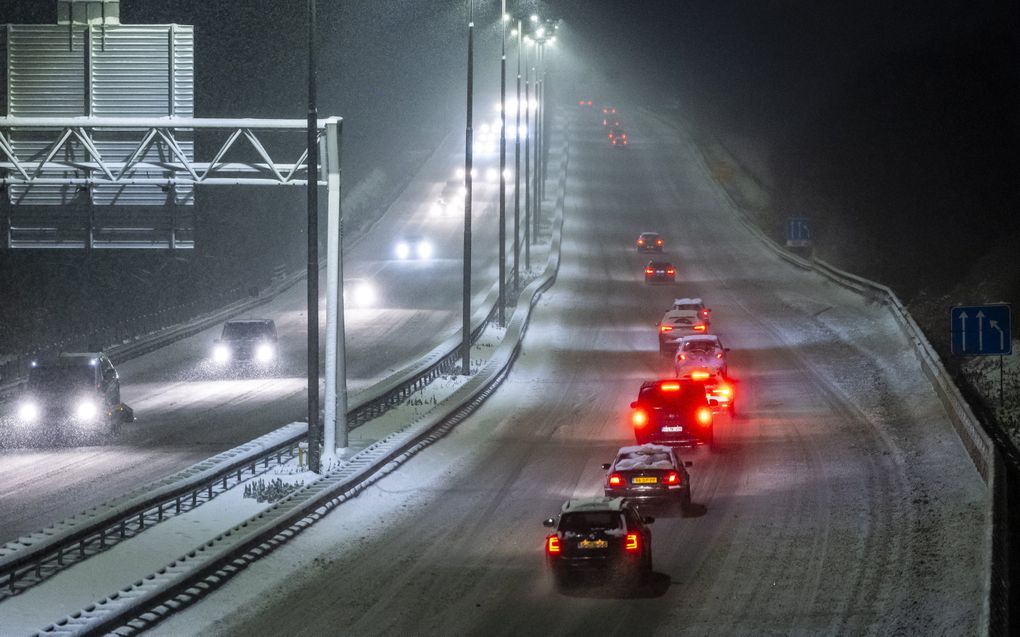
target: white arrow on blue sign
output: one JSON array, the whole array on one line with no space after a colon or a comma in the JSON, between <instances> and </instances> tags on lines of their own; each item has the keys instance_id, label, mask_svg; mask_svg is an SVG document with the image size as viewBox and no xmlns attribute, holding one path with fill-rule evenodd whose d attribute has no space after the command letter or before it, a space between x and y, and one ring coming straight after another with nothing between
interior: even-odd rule
<instances>
[{"instance_id":1,"label":"white arrow on blue sign","mask_svg":"<svg viewBox=\"0 0 1020 637\"><path fill-rule=\"evenodd\" d=\"M796 217L787 219L787 232L786 243L787 247L806 247L811 245L811 233L807 218Z\"/></svg>"},{"instance_id":2,"label":"white arrow on blue sign","mask_svg":"<svg viewBox=\"0 0 1020 637\"><path fill-rule=\"evenodd\" d=\"M981 306L959 306L952 308L950 314L951 352L956 355L1012 355L1012 306L1008 304L993 304Z\"/></svg>"}]
</instances>

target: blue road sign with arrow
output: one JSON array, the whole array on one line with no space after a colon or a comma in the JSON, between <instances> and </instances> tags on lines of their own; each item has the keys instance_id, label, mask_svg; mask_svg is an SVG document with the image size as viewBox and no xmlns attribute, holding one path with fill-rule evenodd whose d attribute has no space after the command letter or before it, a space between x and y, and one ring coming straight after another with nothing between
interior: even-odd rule
<instances>
[{"instance_id":1,"label":"blue road sign with arrow","mask_svg":"<svg viewBox=\"0 0 1020 637\"><path fill-rule=\"evenodd\" d=\"M1007 303L981 306L961 306L953 307L950 312L951 344L951 352L955 355L1012 355L1012 306Z\"/></svg>"},{"instance_id":2,"label":"blue road sign with arrow","mask_svg":"<svg viewBox=\"0 0 1020 637\"><path fill-rule=\"evenodd\" d=\"M811 236L810 227L807 218L796 217L787 219L787 230L786 243L787 247L806 247L811 245Z\"/></svg>"}]
</instances>

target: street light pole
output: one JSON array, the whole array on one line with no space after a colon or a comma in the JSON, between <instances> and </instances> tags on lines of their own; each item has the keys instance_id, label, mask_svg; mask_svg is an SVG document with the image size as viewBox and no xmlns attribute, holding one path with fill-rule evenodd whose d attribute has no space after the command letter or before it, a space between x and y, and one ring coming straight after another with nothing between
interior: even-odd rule
<instances>
[{"instance_id":1,"label":"street light pole","mask_svg":"<svg viewBox=\"0 0 1020 637\"><path fill-rule=\"evenodd\" d=\"M518 40L517 59L516 94L515 137L515 164L514 175L515 179L514 202L514 258L513 275L515 296L519 290L520 232L520 136L521 82L521 51L523 43L523 35L522 20L517 21L517 36Z\"/></svg>"},{"instance_id":2,"label":"street light pole","mask_svg":"<svg viewBox=\"0 0 1020 637\"><path fill-rule=\"evenodd\" d=\"M538 204L536 208L536 228L541 222L546 186L546 161L547 157L546 138L546 115L545 64L544 57L546 41L544 39L539 43L538 58L539 67L538 78L538 103L537 122L538 136L537 140L538 156L537 161L538 169L537 173L538 185L537 191L538 195Z\"/></svg>"},{"instance_id":3,"label":"street light pole","mask_svg":"<svg viewBox=\"0 0 1020 637\"><path fill-rule=\"evenodd\" d=\"M468 0L469 21L468 26L467 96L465 151L465 211L464 222L462 328L463 337L462 348L462 375L470 375L470 350L471 330L470 321L471 269L472 184L473 138L472 122L473 112L473 0Z\"/></svg>"},{"instance_id":4,"label":"street light pole","mask_svg":"<svg viewBox=\"0 0 1020 637\"><path fill-rule=\"evenodd\" d=\"M317 201L318 177L318 123L316 97L316 0L308 0L308 44L309 48L308 65L307 166L307 347L308 447L309 469L316 473L320 471L320 447L321 434L319 424L319 349L318 272L318 205Z\"/></svg>"},{"instance_id":5,"label":"street light pole","mask_svg":"<svg viewBox=\"0 0 1020 637\"><path fill-rule=\"evenodd\" d=\"M531 191L530 148L530 141L532 134L530 122L530 76L528 68L527 51L525 49L525 128L526 132L525 143L525 207L524 230L525 269L530 271ZM524 43L531 43L528 39Z\"/></svg>"},{"instance_id":6,"label":"street light pole","mask_svg":"<svg viewBox=\"0 0 1020 637\"><path fill-rule=\"evenodd\" d=\"M506 0L501 0L501 10L500 19L502 28L501 47L501 88L500 111L501 125L500 129L499 208L499 274L498 293L499 299L498 322L501 327L506 326L506 227L506 179L505 175L506 165L506 25L507 21L506 8Z\"/></svg>"},{"instance_id":7,"label":"street light pole","mask_svg":"<svg viewBox=\"0 0 1020 637\"><path fill-rule=\"evenodd\" d=\"M543 108L542 56L543 50L543 40L536 40L536 51L535 58L536 62L535 83L536 106L535 121L535 202L533 207L532 236L533 240L537 242L538 228L541 218L541 212L543 197L543 182L544 178L543 169L544 158L543 153L543 122L542 118Z\"/></svg>"}]
</instances>

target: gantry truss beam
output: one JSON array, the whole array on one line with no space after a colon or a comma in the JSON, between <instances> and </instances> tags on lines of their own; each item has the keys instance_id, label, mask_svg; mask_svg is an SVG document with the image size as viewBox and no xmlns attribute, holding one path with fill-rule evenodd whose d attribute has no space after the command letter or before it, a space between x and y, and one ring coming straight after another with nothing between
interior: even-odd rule
<instances>
[{"instance_id":1,"label":"gantry truss beam","mask_svg":"<svg viewBox=\"0 0 1020 637\"><path fill-rule=\"evenodd\" d=\"M279 161L270 154L266 135L289 131L298 133L306 131L306 120L185 118L48 118L0 117L0 185L65 185L69 186L122 185L196 186L201 185L307 185L307 148L302 145L292 161ZM201 137L195 147L218 148L208 160L202 161L188 156L178 139L178 133ZM109 133L115 133L128 150L117 157L103 156L99 149ZM43 136L45 150L20 151L15 137L22 133ZM330 161L340 162L329 148L322 148L323 165L317 182L324 186ZM325 146L325 130L328 125L336 125L341 119L334 117L318 121L320 145ZM227 160L232 151L254 153L255 161ZM97 143L96 133L105 138Z\"/></svg>"}]
</instances>

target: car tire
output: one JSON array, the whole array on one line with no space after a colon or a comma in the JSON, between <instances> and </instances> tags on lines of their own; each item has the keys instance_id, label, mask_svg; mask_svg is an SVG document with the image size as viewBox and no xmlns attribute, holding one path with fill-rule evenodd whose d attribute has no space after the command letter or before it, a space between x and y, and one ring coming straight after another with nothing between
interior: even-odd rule
<instances>
[{"instance_id":1,"label":"car tire","mask_svg":"<svg viewBox=\"0 0 1020 637\"><path fill-rule=\"evenodd\" d=\"M558 591L562 592L570 589L572 582L572 580L568 572L553 569L552 574L552 579L553 587Z\"/></svg>"},{"instance_id":2,"label":"car tire","mask_svg":"<svg viewBox=\"0 0 1020 637\"><path fill-rule=\"evenodd\" d=\"M691 496L689 488L685 493L681 500L680 505L680 510L683 517L687 517L690 513L691 509Z\"/></svg>"}]
</instances>

